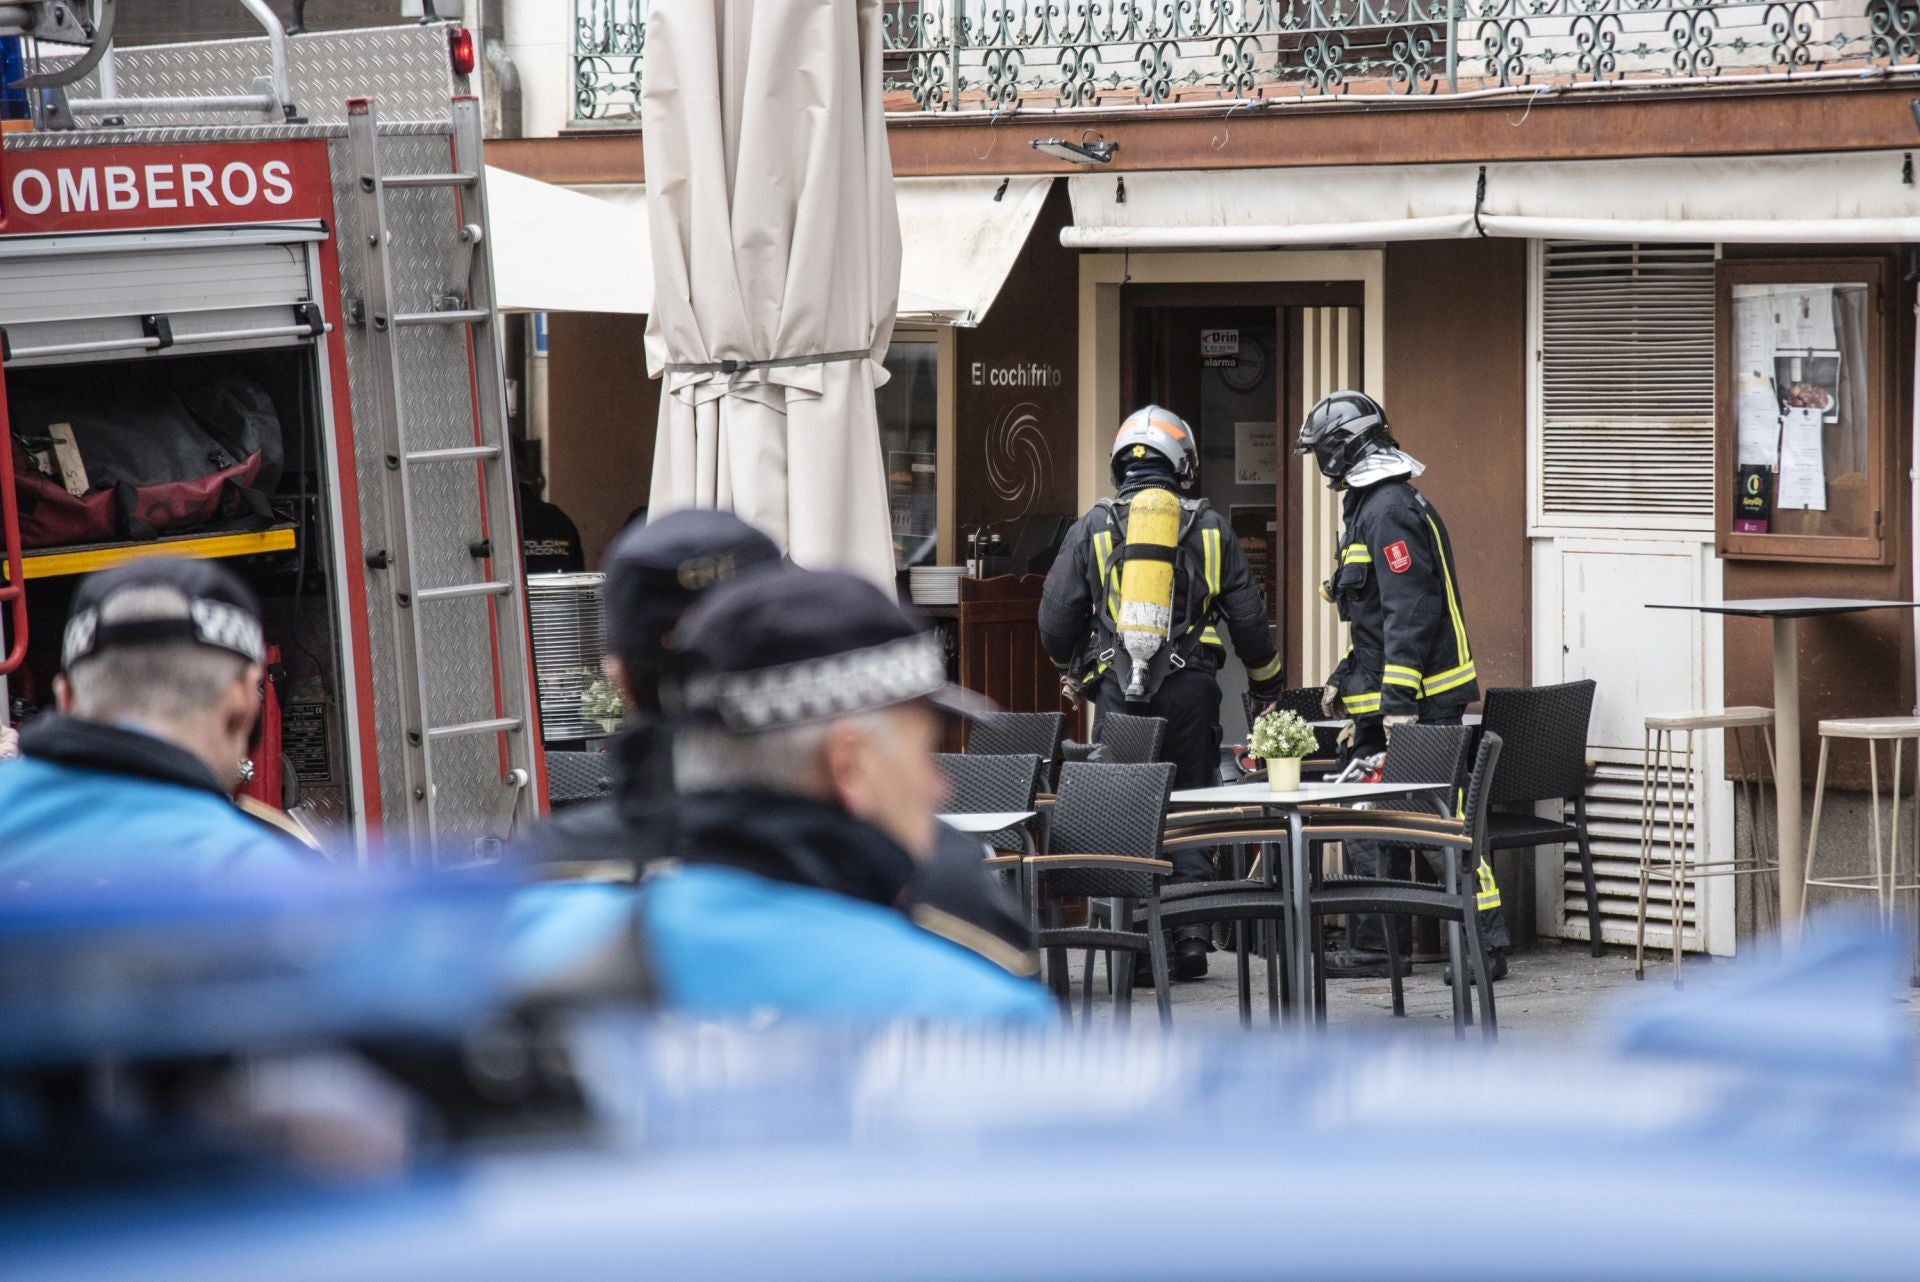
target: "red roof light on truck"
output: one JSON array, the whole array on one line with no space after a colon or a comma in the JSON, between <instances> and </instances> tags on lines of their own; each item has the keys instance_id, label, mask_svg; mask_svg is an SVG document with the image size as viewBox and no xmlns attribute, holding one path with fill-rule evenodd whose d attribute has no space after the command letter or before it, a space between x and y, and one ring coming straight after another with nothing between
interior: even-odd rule
<instances>
[{"instance_id":1,"label":"red roof light on truck","mask_svg":"<svg viewBox=\"0 0 1920 1282\"><path fill-rule=\"evenodd\" d=\"M475 43L471 31L465 28L455 27L448 30L449 52L453 69L456 74L462 77L470 76L474 72L476 65Z\"/></svg>"}]
</instances>

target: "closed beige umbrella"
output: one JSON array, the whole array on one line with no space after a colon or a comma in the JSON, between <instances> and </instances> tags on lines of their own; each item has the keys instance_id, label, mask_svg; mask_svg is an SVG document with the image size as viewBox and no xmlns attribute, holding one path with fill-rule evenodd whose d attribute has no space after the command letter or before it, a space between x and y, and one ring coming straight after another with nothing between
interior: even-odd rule
<instances>
[{"instance_id":1,"label":"closed beige umbrella","mask_svg":"<svg viewBox=\"0 0 1920 1282\"><path fill-rule=\"evenodd\" d=\"M847 568L890 586L894 578L891 531L874 396L895 316L901 240L881 104L881 7L877 0L655 0L649 11L642 109L656 294L648 332L649 368L665 378L650 504L655 513L693 505L729 508L773 533L801 565Z\"/></svg>"}]
</instances>

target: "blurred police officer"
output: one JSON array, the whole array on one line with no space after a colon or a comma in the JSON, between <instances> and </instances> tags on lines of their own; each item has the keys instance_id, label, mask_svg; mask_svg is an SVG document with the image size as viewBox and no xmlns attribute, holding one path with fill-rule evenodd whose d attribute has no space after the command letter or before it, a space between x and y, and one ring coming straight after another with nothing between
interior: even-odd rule
<instances>
[{"instance_id":1,"label":"blurred police officer","mask_svg":"<svg viewBox=\"0 0 1920 1282\"><path fill-rule=\"evenodd\" d=\"M676 715L675 771L680 793L674 860L653 864L641 891L641 918L656 990L664 1006L704 1016L793 1015L835 1019L912 1017L1028 1022L1053 1018L1045 989L910 921L911 885L940 842L936 814L947 790L933 758L941 734L940 709L966 711L967 695L948 686L941 644L876 587L849 574L791 569L728 582L692 608L678 631L667 704Z\"/></svg>"},{"instance_id":2,"label":"blurred police officer","mask_svg":"<svg viewBox=\"0 0 1920 1282\"><path fill-rule=\"evenodd\" d=\"M62 674L54 681L58 713L32 722L19 736L19 758L0 762L0 887L18 889L52 885L161 884L196 888L247 880L305 876L317 864L310 854L276 829L242 812L231 799L260 709L265 645L257 600L244 583L215 562L149 557L92 575L77 590L63 639Z\"/></svg>"},{"instance_id":3,"label":"blurred police officer","mask_svg":"<svg viewBox=\"0 0 1920 1282\"><path fill-rule=\"evenodd\" d=\"M562 812L531 830L527 844L533 857L546 860L629 858L639 862L665 854L670 843L674 787L670 729L660 704L660 671L673 631L689 607L712 587L733 577L779 567L782 555L770 537L730 512L688 508L623 531L606 554L603 600L607 674L622 693L630 714L610 747L615 785L609 798Z\"/></svg>"},{"instance_id":4,"label":"blurred police officer","mask_svg":"<svg viewBox=\"0 0 1920 1282\"><path fill-rule=\"evenodd\" d=\"M1219 782L1221 736L1217 674L1226 655L1219 626L1223 621L1248 674L1255 703L1271 703L1281 691L1281 667L1262 595L1226 519L1190 494L1198 480L1199 456L1193 431L1180 417L1159 406L1147 406L1123 422L1110 454L1110 472L1117 496L1099 501L1069 532L1045 583L1038 623L1048 656L1083 689L1093 687L1097 715L1122 712L1166 719L1162 756L1176 766L1175 788L1191 789ZM1165 643L1133 680L1133 659L1119 635L1123 566L1134 555L1172 563L1171 620ZM1178 496L1180 523L1168 548L1150 547L1128 538L1134 505L1152 490ZM1207 974L1207 929L1185 929L1175 943L1173 977L1196 980ZM1174 881L1208 880L1215 871L1206 852L1184 851L1174 855Z\"/></svg>"},{"instance_id":5,"label":"blurred police officer","mask_svg":"<svg viewBox=\"0 0 1920 1282\"><path fill-rule=\"evenodd\" d=\"M613 788L608 798L566 810L531 829L524 844L527 857L543 862L628 860L637 867L671 852L676 809L672 726L661 705L662 672L672 655L675 631L685 614L710 590L731 579L779 570L785 562L772 539L731 512L686 508L624 530L607 553L603 595L608 674L626 700L630 714L612 744ZM917 867L910 898L914 919L1020 975L1036 971L1030 931L1018 903L987 874L979 842L943 827L934 859Z\"/></svg>"},{"instance_id":6,"label":"blurred police officer","mask_svg":"<svg viewBox=\"0 0 1920 1282\"><path fill-rule=\"evenodd\" d=\"M1479 692L1450 540L1438 511L1411 483L1425 466L1397 446L1381 404L1362 392L1342 390L1320 401L1307 415L1298 437L1297 452L1312 455L1333 489L1343 492L1343 529L1334 574L1325 589L1351 630L1352 647L1327 680L1323 704L1329 716L1341 711L1354 719L1353 756L1370 756L1387 750L1394 727L1412 723L1458 726ZM1387 974L1385 922L1376 915L1353 917L1351 948L1329 955L1329 975L1380 976ZM1478 869L1480 917L1496 978L1505 974L1509 938L1491 869ZM1408 851L1375 843L1349 843L1345 853L1351 871L1362 876L1408 875ZM1404 932L1407 919L1394 917L1392 929Z\"/></svg>"}]
</instances>

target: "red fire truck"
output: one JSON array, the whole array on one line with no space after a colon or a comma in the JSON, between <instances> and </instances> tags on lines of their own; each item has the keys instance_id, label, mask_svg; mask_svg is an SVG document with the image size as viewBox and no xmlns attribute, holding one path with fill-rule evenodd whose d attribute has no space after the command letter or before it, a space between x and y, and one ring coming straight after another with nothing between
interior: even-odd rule
<instances>
[{"instance_id":1,"label":"red fire truck","mask_svg":"<svg viewBox=\"0 0 1920 1282\"><path fill-rule=\"evenodd\" d=\"M0 510L6 579L0 586L0 721L48 706L63 620L79 575L133 557L164 553L222 558L260 593L276 658L252 789L256 797L291 808L370 857L465 862L488 856L544 795L497 322L493 303L479 103L470 91L472 40L443 23L287 37L263 5L243 0L267 25L264 39L106 50L103 33L65 31L82 57L33 77L35 128L6 133L0 188L0 367L9 439L0 451ZM141 486L143 465L206 456L195 484ZM63 5L21 5L44 26Z\"/></svg>"}]
</instances>

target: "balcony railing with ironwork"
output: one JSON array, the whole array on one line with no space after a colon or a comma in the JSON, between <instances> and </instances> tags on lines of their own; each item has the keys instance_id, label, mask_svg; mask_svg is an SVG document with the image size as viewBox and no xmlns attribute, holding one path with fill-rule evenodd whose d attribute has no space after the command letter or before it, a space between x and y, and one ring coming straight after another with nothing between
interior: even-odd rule
<instances>
[{"instance_id":1,"label":"balcony railing with ironwork","mask_svg":"<svg viewBox=\"0 0 1920 1282\"><path fill-rule=\"evenodd\" d=\"M1623 82L1708 85L1758 77L1797 78L1914 72L1920 59L1920 0L894 0L883 5L888 109L896 112L1137 107L1176 103L1405 94L1440 95ZM579 123L637 121L646 0L575 0L575 116Z\"/></svg>"}]
</instances>

